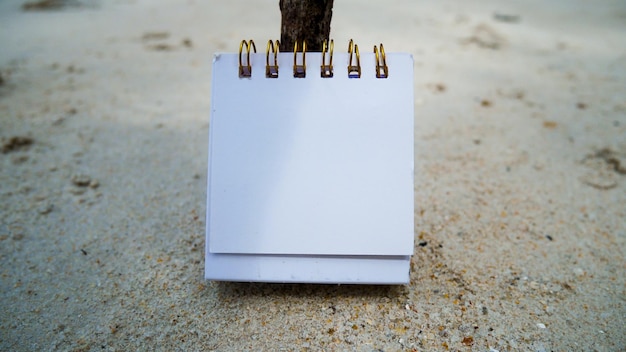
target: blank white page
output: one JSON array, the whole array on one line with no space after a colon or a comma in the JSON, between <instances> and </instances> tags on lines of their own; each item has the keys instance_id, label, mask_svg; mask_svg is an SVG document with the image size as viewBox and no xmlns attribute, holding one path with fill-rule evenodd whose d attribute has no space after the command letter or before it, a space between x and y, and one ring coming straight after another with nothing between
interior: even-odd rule
<instances>
[{"instance_id":1,"label":"blank white page","mask_svg":"<svg viewBox=\"0 0 626 352\"><path fill-rule=\"evenodd\" d=\"M362 78L347 78L348 53L334 53L334 78L320 78L321 53L306 53L307 74L305 78L293 78L293 53L279 53L279 78L265 78L265 53L251 54L252 78L238 78L238 54L217 54L214 59L211 109L207 215L207 234L208 252L215 253L248 254L407 256L413 253L413 146L413 60L409 54L387 53L389 77L385 79L376 78L374 53L361 54Z\"/></svg>"}]
</instances>

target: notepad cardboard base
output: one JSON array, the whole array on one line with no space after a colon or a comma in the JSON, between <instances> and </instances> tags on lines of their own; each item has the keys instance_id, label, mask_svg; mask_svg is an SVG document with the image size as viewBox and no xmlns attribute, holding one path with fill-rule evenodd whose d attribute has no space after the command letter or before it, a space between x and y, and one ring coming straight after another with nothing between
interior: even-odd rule
<instances>
[{"instance_id":1,"label":"notepad cardboard base","mask_svg":"<svg viewBox=\"0 0 626 352\"><path fill-rule=\"evenodd\" d=\"M306 256L282 255L217 254L211 253L207 251L205 275L206 279L220 281L257 282L289 283L354 284L408 284L409 278L410 256Z\"/></svg>"}]
</instances>

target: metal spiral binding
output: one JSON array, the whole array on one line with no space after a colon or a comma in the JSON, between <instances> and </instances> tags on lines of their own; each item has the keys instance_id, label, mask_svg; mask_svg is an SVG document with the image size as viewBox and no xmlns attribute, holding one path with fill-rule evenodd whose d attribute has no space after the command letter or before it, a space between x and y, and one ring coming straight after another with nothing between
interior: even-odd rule
<instances>
[{"instance_id":1,"label":"metal spiral binding","mask_svg":"<svg viewBox=\"0 0 626 352\"><path fill-rule=\"evenodd\" d=\"M379 52L377 46L374 46L374 51L376 58L376 77L379 78L388 78L388 67L386 63L386 56L383 45L381 42L380 47L380 55L379 57ZM382 62L381 60L382 57Z\"/></svg>"},{"instance_id":2,"label":"metal spiral binding","mask_svg":"<svg viewBox=\"0 0 626 352\"><path fill-rule=\"evenodd\" d=\"M302 65L298 65L297 62L298 43L297 40L294 44L294 66L293 64L294 77L299 78L305 78L306 76L306 41L302 41Z\"/></svg>"},{"instance_id":3,"label":"metal spiral binding","mask_svg":"<svg viewBox=\"0 0 626 352\"><path fill-rule=\"evenodd\" d=\"M239 51L239 78L247 78L251 77L252 71L250 60L250 56L251 46L256 54L256 47L253 40L246 41L242 40L240 44ZM242 62L242 54L244 44L246 47L246 65L244 66Z\"/></svg>"},{"instance_id":4,"label":"metal spiral binding","mask_svg":"<svg viewBox=\"0 0 626 352\"><path fill-rule=\"evenodd\" d=\"M239 47L239 78L250 78L252 75L252 68L250 58L251 51L257 52L256 46L253 40L242 40ZM266 78L278 78L279 74L279 70L278 57L280 44L279 40L268 40L266 50ZM333 62L334 40L324 40L322 47L322 54L320 70L320 76L323 78L332 78L334 74ZM306 41L302 41L300 46L297 41L294 45L294 55L293 74L295 78L306 78ZM349 60L347 68L349 78L361 78L360 52L357 46L351 38L348 46ZM375 55L376 65L376 78L389 78L389 72L384 47L381 42L379 47L374 45L373 50ZM300 48L302 55L302 62L298 65L298 52ZM245 61L243 58L244 45L245 47ZM328 62L326 59L327 53L329 57ZM269 57L273 54L273 60Z\"/></svg>"},{"instance_id":5,"label":"metal spiral binding","mask_svg":"<svg viewBox=\"0 0 626 352\"><path fill-rule=\"evenodd\" d=\"M330 45L328 48L328 41L324 39L322 53L321 78L326 78L333 77L333 65L332 65L334 46L334 41L330 39ZM330 64L326 65L326 53L329 48L329 63Z\"/></svg>"},{"instance_id":6,"label":"metal spiral binding","mask_svg":"<svg viewBox=\"0 0 626 352\"><path fill-rule=\"evenodd\" d=\"M277 39L275 43L270 39L267 44L266 53L266 78L278 78L278 72L279 68L278 64L277 57L279 50L280 43ZM270 65L270 49L274 55L273 65Z\"/></svg>"},{"instance_id":7,"label":"metal spiral binding","mask_svg":"<svg viewBox=\"0 0 626 352\"><path fill-rule=\"evenodd\" d=\"M360 53L359 55L358 45L354 44L353 40L350 38L348 51L350 55L349 57L348 72L348 78L360 78L361 76ZM356 56L356 66L352 65L353 59L353 55L355 52Z\"/></svg>"}]
</instances>

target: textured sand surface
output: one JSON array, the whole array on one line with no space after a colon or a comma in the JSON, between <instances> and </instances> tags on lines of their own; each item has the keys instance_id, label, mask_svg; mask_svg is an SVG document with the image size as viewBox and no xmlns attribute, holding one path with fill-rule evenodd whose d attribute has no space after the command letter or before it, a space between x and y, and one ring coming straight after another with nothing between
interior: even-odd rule
<instances>
[{"instance_id":1,"label":"textured sand surface","mask_svg":"<svg viewBox=\"0 0 626 352\"><path fill-rule=\"evenodd\" d=\"M416 145L415 246L410 285L394 287L210 283L203 281L204 220L212 54L217 51L237 51L240 39L253 38L259 43L280 36L278 1L75 1L58 9L21 8L24 1L1 1L0 7L0 350L132 351L137 350L290 350L423 351L427 350L496 351L616 351L626 349L626 6L623 1L490 1L382 2L336 1L331 33L337 44L353 38L363 48L383 42L387 51L409 51L415 58Z\"/></svg>"}]
</instances>

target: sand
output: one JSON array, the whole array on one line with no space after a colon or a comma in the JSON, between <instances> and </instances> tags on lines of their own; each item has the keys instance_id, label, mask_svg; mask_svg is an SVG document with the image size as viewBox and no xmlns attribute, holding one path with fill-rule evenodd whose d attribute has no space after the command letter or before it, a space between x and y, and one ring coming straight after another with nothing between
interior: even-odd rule
<instances>
[{"instance_id":1,"label":"sand","mask_svg":"<svg viewBox=\"0 0 626 352\"><path fill-rule=\"evenodd\" d=\"M416 351L434 350L487 351L616 351L626 349L626 99L626 4L622 1L492 1L382 2L336 1L332 29L335 44L353 39L363 47L383 42L387 51L411 52L415 59L415 205L415 243L410 286L355 286L229 283L213 283L203 280L207 153L212 53L237 50L240 39L252 38L260 42L279 37L280 16L277 1L74 1L58 8L21 8L24 1L10 0L0 2L0 350L61 351L205 350Z\"/></svg>"}]
</instances>

